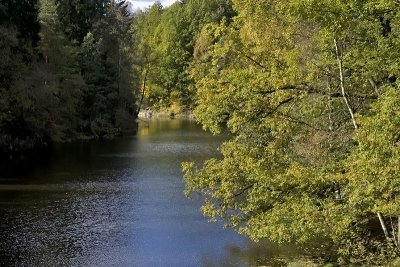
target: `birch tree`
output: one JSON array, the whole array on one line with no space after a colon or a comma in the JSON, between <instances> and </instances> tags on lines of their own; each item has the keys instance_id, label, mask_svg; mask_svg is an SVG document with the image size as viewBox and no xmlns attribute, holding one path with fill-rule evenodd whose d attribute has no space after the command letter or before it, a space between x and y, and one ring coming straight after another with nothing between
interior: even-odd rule
<instances>
[{"instance_id":1,"label":"birch tree","mask_svg":"<svg viewBox=\"0 0 400 267\"><path fill-rule=\"evenodd\" d=\"M238 14L232 25L208 25L201 36L210 45L193 64L192 73L197 89L198 104L195 115L205 127L217 134L226 128L234 136L221 147L222 159L210 159L200 168L191 163L184 164L184 170L187 196L199 191L206 197L202 211L213 220L219 219L255 240L266 238L279 243L295 244L314 256L350 263L366 264L367 259L378 259L378 255L367 257L383 245L387 258L391 255L391 245L385 241L385 230L374 236L371 224L384 220L384 228L390 235L389 218L381 209L360 209L351 198L358 199L353 181L357 178L349 178L348 152L359 150L359 140L352 137L354 133L362 131L363 123L361 117L370 115L370 107L395 81L397 64L391 58L399 58L393 44L397 38L394 32L397 14L395 2L385 4L372 1L261 1L234 1L234 7Z\"/></svg>"}]
</instances>

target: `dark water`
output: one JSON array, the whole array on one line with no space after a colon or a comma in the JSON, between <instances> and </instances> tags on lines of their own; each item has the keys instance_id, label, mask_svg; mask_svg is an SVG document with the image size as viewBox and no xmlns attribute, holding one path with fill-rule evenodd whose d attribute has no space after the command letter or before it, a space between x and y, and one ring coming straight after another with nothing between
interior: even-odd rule
<instances>
[{"instance_id":1,"label":"dark water","mask_svg":"<svg viewBox=\"0 0 400 267\"><path fill-rule=\"evenodd\" d=\"M147 126L140 129L138 135L104 143L89 143L59 146L55 148L50 160L39 167L17 176L0 177L0 266L218 266L246 266L245 260L240 253L248 249L250 242L229 229L224 229L220 224L208 223L199 211L199 203L187 200L183 195L183 184L180 166L181 161L201 161L215 154L221 139L204 132L194 122L175 120L153 121Z\"/></svg>"}]
</instances>

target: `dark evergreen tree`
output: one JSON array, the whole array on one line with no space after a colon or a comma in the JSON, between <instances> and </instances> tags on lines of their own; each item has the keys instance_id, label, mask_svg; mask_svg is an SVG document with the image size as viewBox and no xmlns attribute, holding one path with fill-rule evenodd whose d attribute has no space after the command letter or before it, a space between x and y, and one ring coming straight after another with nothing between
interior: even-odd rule
<instances>
[{"instance_id":1,"label":"dark evergreen tree","mask_svg":"<svg viewBox=\"0 0 400 267\"><path fill-rule=\"evenodd\" d=\"M57 7L59 18L65 32L69 39L81 43L86 35L92 28L94 23L102 17L106 16L106 10L111 1L109 0L57 0Z\"/></svg>"},{"instance_id":2,"label":"dark evergreen tree","mask_svg":"<svg viewBox=\"0 0 400 267\"><path fill-rule=\"evenodd\" d=\"M83 138L110 138L116 136L125 128L134 128L134 79L130 57L128 31L130 23L130 17L124 2L106 1L66 1L48 0L12 1L0 1L0 155L10 157L23 154L27 151L56 142L63 142Z\"/></svg>"}]
</instances>

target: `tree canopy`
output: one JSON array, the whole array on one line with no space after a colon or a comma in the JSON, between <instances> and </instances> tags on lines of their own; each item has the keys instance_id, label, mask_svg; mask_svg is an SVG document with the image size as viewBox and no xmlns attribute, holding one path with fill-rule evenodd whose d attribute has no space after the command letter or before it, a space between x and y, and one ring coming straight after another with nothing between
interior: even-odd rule
<instances>
[{"instance_id":1,"label":"tree canopy","mask_svg":"<svg viewBox=\"0 0 400 267\"><path fill-rule=\"evenodd\" d=\"M134 22L132 26L132 30L134 42L135 57L138 62L137 67L137 72L141 74L142 85L145 80L146 82L145 94L149 105L156 107L167 107L174 104L186 108L193 108L195 101L195 91L188 70L193 58L193 52L197 38L203 26L212 22L217 23L224 18L231 18L234 14L230 0L209 0L205 1L191 0L186 1L178 1L169 7L164 9L160 3L156 3L148 9L135 15Z\"/></svg>"},{"instance_id":2,"label":"tree canopy","mask_svg":"<svg viewBox=\"0 0 400 267\"><path fill-rule=\"evenodd\" d=\"M85 139L106 139L115 137L125 129L131 129L143 104L156 108L175 107L176 111L193 110L196 118L205 128L216 134L228 132L228 140L221 145L220 157L207 160L202 166L188 161L183 166L187 197L201 195L203 213L213 220L220 220L256 241L264 239L301 248L305 256L317 261L346 265L398 265L400 252L399 132L400 18L400 4L398 0L290 0L284 1L262 0L192 0L178 1L166 9L158 2L147 9L131 14L125 1L103 0L27 0L23 1L1 0L0 5L0 154L12 158L23 152L53 143Z\"/></svg>"},{"instance_id":3,"label":"tree canopy","mask_svg":"<svg viewBox=\"0 0 400 267\"><path fill-rule=\"evenodd\" d=\"M1 50L0 83L0 156L12 159L30 150L46 146L54 142L64 142L79 139L110 138L119 134L123 129L134 128L136 106L135 102L136 88L134 74L132 70L131 40L128 33L132 16L127 10L125 1L78 1L29 0L25 1L2 1L0 5L0 42Z\"/></svg>"},{"instance_id":4,"label":"tree canopy","mask_svg":"<svg viewBox=\"0 0 400 267\"><path fill-rule=\"evenodd\" d=\"M219 23L209 23L203 27L196 43L193 63L190 68L190 77L194 80L197 101L194 115L205 127L215 133L227 130L232 134L232 138L221 146L222 159L209 159L201 168L190 162L183 165L187 196L199 191L205 198L202 211L213 220L219 219L255 240L266 238L278 243L294 244L304 249L305 253L318 258L349 264L376 264L399 253L399 213L397 209L398 157L396 153L399 139L397 122L398 74L399 11L398 1L259 1L232 1L237 15L231 24L223 20Z\"/></svg>"}]
</instances>

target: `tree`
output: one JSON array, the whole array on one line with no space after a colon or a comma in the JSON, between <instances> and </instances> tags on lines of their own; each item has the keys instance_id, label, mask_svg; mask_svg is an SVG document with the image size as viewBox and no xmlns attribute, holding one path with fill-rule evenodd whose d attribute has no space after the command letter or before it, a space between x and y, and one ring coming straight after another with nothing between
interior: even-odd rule
<instances>
[{"instance_id":1,"label":"tree","mask_svg":"<svg viewBox=\"0 0 400 267\"><path fill-rule=\"evenodd\" d=\"M42 114L46 114L47 118L41 121L51 121L51 125L46 126L52 141L59 142L73 139L76 134L77 126L77 105L81 96L81 92L84 86L84 82L76 65L77 59L77 50L66 38L62 30L62 26L58 19L57 10L54 0L41 0L41 4L39 16L42 29L40 35L39 49L42 59L39 66L44 80L42 82L44 89L48 93L40 99L44 102L36 106L46 106L46 103L52 103L52 106L48 106L42 110Z\"/></svg>"},{"instance_id":2,"label":"tree","mask_svg":"<svg viewBox=\"0 0 400 267\"><path fill-rule=\"evenodd\" d=\"M157 46L159 42L158 37L154 34L158 25L160 24L161 17L163 10L162 5L157 2L149 8L146 12L140 12L135 14L133 20L130 31L132 36L134 64L135 70L139 79L137 86L141 90L138 106L136 113L138 114L142 106L145 95L153 102L158 101L157 87L154 83L148 84L148 81L156 81L159 76L158 65L158 61L160 60L161 56L157 50Z\"/></svg>"},{"instance_id":3,"label":"tree","mask_svg":"<svg viewBox=\"0 0 400 267\"><path fill-rule=\"evenodd\" d=\"M137 19L135 20L133 34L137 44L136 54L136 58L147 58L146 63L142 63L147 67L139 71L146 79L147 90L146 95L151 105L168 107L172 105L179 106L183 108L192 108L195 94L191 79L188 74L188 69L193 59L194 46L198 35L205 24L212 22L217 23L225 17L229 20L234 14L230 1L215 0L203 1L190 0L192 1L177 2L164 10L159 2L144 12L136 15Z\"/></svg>"},{"instance_id":4,"label":"tree","mask_svg":"<svg viewBox=\"0 0 400 267\"><path fill-rule=\"evenodd\" d=\"M199 191L206 197L202 211L213 219L222 219L227 224L256 240L267 238L279 243L297 244L312 256L328 260L361 261L366 260L365 251L376 251L379 246L386 246L385 241L380 241L385 232L373 238L371 224L377 221L379 216L371 217L365 216L372 211L360 210L350 200L352 193L346 162L350 150L358 148L351 135L359 129L358 117L369 113L370 106L393 80L388 77L397 77L396 69L397 63L390 60L398 55L391 44L399 37L388 32L388 25L383 27L380 16L390 17L390 25L395 25L394 2L383 5L370 1L291 1L283 3L272 1L233 1L238 15L231 26L224 23L207 25L202 32L196 46L196 60L191 69L192 76L195 82L198 100L195 115L205 127L217 134L226 128L234 136L221 147L222 159L210 159L200 169L192 163L183 164L187 196ZM375 51L384 51L378 57Z\"/></svg>"},{"instance_id":5,"label":"tree","mask_svg":"<svg viewBox=\"0 0 400 267\"><path fill-rule=\"evenodd\" d=\"M135 106L133 93L134 91L134 83L132 74L129 45L129 40L125 37L130 26L130 20L125 2L117 3L112 1L106 10L108 15L97 22L93 30L86 35L81 45L79 63L82 75L87 85L83 98L80 104L81 124L81 129L84 133L88 133L98 138L109 138L117 135L121 132L122 128L133 128Z\"/></svg>"},{"instance_id":6,"label":"tree","mask_svg":"<svg viewBox=\"0 0 400 267\"><path fill-rule=\"evenodd\" d=\"M125 1L81 1L33 0L31 1L3 1L0 5L0 46L2 50L0 69L0 156L9 159L23 156L28 152L55 142L64 142L84 138L112 138L127 128L134 129L134 78L131 63L128 31L131 21Z\"/></svg>"},{"instance_id":7,"label":"tree","mask_svg":"<svg viewBox=\"0 0 400 267\"><path fill-rule=\"evenodd\" d=\"M88 0L90 1L82 0L56 0L58 16L63 28L65 33L71 41L75 41L81 43L86 35L92 28L94 24L106 14L106 8L112 2L109 0Z\"/></svg>"},{"instance_id":8,"label":"tree","mask_svg":"<svg viewBox=\"0 0 400 267\"><path fill-rule=\"evenodd\" d=\"M397 174L399 170L399 148L398 144L399 138L398 130L400 125L399 118L399 102L400 96L397 89L388 86L384 91L376 103L372 105L371 113L359 119L361 127L355 134L355 140L359 143L346 160L347 171L346 176L349 180L349 184L344 193L349 196L349 201L355 208L359 212L359 216L365 220L366 216L370 221L372 213L379 214L380 223L383 228L385 236L399 250L400 235L399 232L400 228L399 211L398 205L400 193L398 189L400 181Z\"/></svg>"},{"instance_id":9,"label":"tree","mask_svg":"<svg viewBox=\"0 0 400 267\"><path fill-rule=\"evenodd\" d=\"M42 145L42 134L35 135L34 126L30 124L26 115L29 114L26 109L33 103L29 96L33 85L33 72L32 65L36 60L35 47L38 43L40 26L38 20L38 2L33 1L2 1L0 5L0 29L1 39L0 43L1 49L0 82L0 95L1 101L0 114L0 157L4 159L15 156L21 151Z\"/></svg>"},{"instance_id":10,"label":"tree","mask_svg":"<svg viewBox=\"0 0 400 267\"><path fill-rule=\"evenodd\" d=\"M2 14L0 18L3 25L8 25L16 28L18 33L18 38L22 41L20 46L27 46L26 48L32 47L36 46L39 40L38 34L40 30L40 27L37 16L38 12L38 0L29 0L25 1L11 0L2 0L0 4Z\"/></svg>"}]
</instances>

